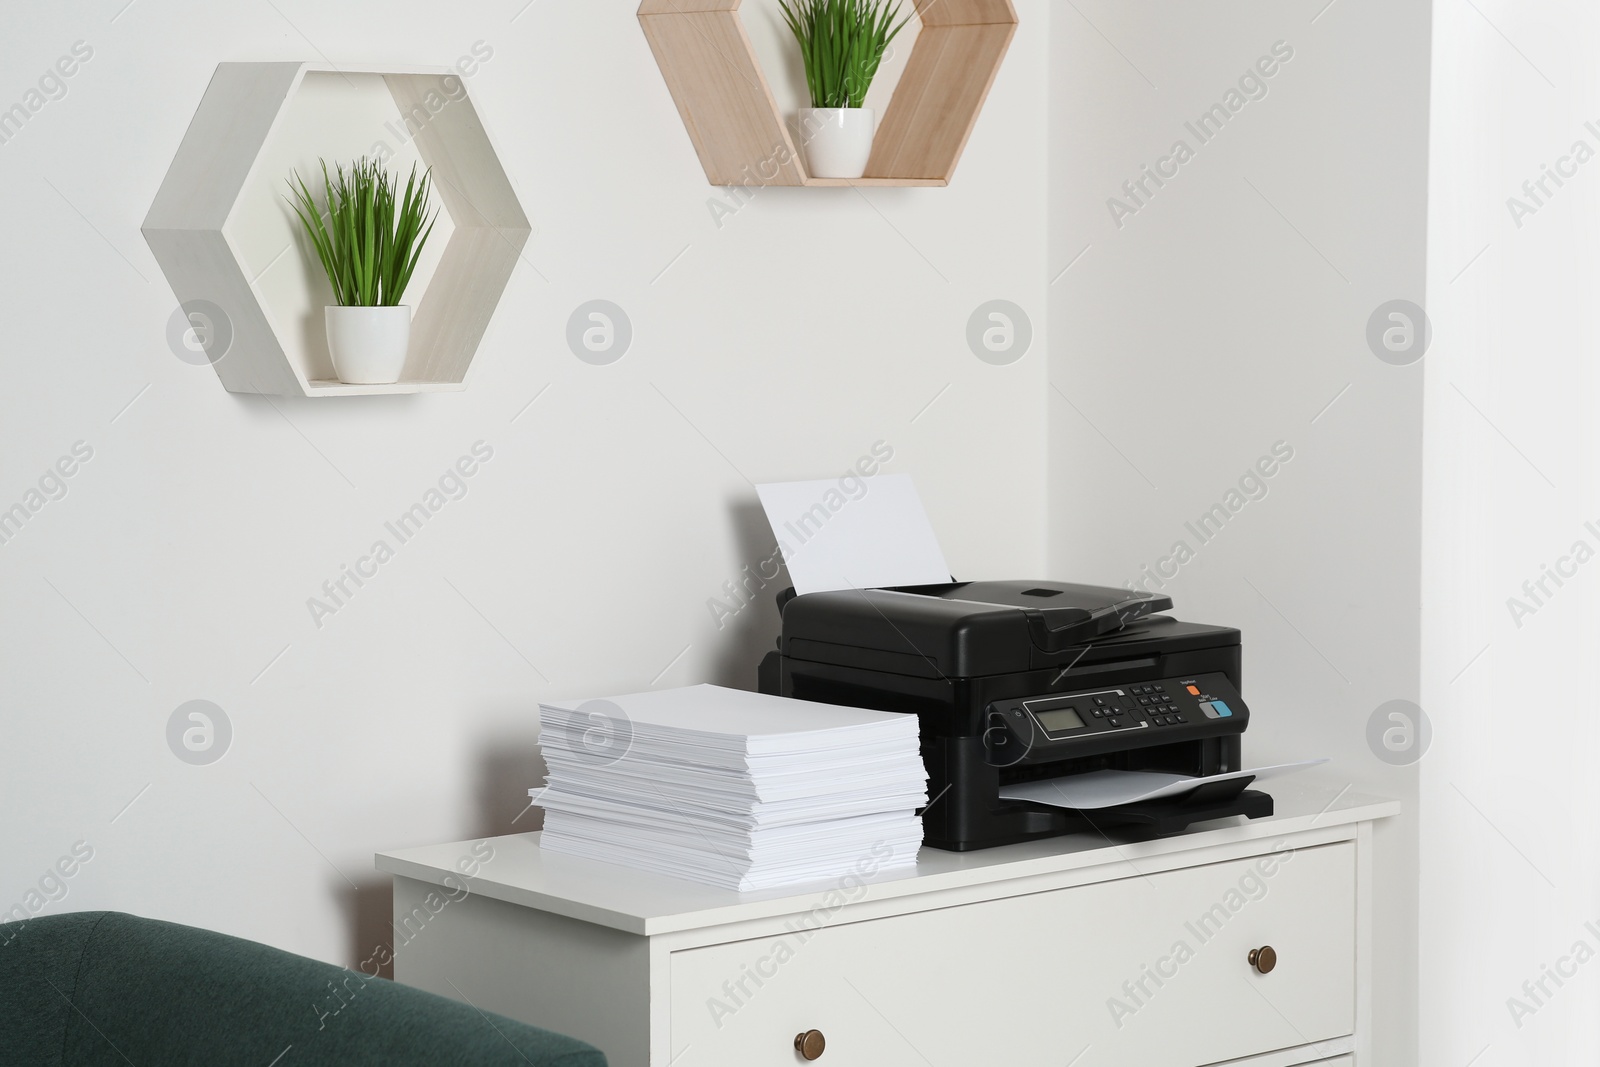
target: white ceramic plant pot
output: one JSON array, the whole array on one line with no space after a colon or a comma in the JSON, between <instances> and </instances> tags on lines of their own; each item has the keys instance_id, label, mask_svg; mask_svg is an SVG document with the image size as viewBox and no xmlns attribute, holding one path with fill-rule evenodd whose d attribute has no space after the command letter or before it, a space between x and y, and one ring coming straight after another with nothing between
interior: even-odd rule
<instances>
[{"instance_id":1,"label":"white ceramic plant pot","mask_svg":"<svg viewBox=\"0 0 1600 1067\"><path fill-rule=\"evenodd\" d=\"M807 108L800 111L808 172L814 177L855 179L863 176L870 158L875 131L875 112L869 108Z\"/></svg>"},{"instance_id":2,"label":"white ceramic plant pot","mask_svg":"<svg viewBox=\"0 0 1600 1067\"><path fill-rule=\"evenodd\" d=\"M406 360L411 324L411 310L407 305L394 306L326 306L326 333L334 370L340 381L349 384L389 384L399 382Z\"/></svg>"}]
</instances>

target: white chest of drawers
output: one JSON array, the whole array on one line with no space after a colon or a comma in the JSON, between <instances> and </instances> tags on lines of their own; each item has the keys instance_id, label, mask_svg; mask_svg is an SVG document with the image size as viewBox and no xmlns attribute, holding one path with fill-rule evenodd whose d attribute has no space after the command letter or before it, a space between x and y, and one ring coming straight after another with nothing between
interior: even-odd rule
<instances>
[{"instance_id":1,"label":"white chest of drawers","mask_svg":"<svg viewBox=\"0 0 1600 1067\"><path fill-rule=\"evenodd\" d=\"M1064 838L963 855L923 849L916 870L874 878L872 856L862 856L862 878L792 890L742 895L540 851L534 834L382 853L377 866L395 876L396 979L588 1041L605 1050L612 1067L787 1067L804 1063L796 1038L816 1030L822 1067L935 1067L994 1064L1009 1067L1289 1067L1300 1064L1369 1067L1371 821L1398 813L1398 803L1300 784L1276 787L1277 816L1139 844Z\"/></svg>"}]
</instances>

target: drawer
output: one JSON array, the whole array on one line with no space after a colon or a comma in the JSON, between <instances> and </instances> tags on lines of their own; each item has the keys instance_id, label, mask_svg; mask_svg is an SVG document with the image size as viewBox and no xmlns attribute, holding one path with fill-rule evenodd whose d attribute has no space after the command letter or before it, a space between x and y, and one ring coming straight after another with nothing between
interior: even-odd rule
<instances>
[{"instance_id":1,"label":"drawer","mask_svg":"<svg viewBox=\"0 0 1600 1067\"><path fill-rule=\"evenodd\" d=\"M1352 1034L1355 1022L1355 845L1343 843L1040 893L676 952L670 956L670 1046L674 1067L794 1067L796 1034L815 1029L825 1036L824 1067L934 1067L993 1063L1087 1067L1194 1067ZM1272 946L1277 964L1263 975L1249 961L1250 949Z\"/></svg>"}]
</instances>

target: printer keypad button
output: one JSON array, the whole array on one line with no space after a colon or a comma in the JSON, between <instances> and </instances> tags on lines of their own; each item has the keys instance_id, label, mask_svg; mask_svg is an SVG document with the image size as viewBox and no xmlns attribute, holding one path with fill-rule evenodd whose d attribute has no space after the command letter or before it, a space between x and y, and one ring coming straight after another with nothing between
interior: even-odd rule
<instances>
[{"instance_id":1,"label":"printer keypad button","mask_svg":"<svg viewBox=\"0 0 1600 1067\"><path fill-rule=\"evenodd\" d=\"M1114 728L1118 728L1122 725L1120 720L1113 718L1107 720L1110 726Z\"/></svg>"},{"instance_id":2,"label":"printer keypad button","mask_svg":"<svg viewBox=\"0 0 1600 1067\"><path fill-rule=\"evenodd\" d=\"M1139 699L1139 704L1141 705L1148 706L1151 702L1151 698L1142 696Z\"/></svg>"}]
</instances>

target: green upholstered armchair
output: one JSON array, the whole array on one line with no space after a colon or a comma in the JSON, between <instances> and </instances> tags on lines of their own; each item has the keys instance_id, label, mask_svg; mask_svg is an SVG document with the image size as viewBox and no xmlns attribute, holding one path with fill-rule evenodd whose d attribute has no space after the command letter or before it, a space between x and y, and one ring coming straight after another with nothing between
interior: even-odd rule
<instances>
[{"instance_id":1,"label":"green upholstered armchair","mask_svg":"<svg viewBox=\"0 0 1600 1067\"><path fill-rule=\"evenodd\" d=\"M0 1067L58 1065L69 1067L248 1064L257 1067L378 1064L396 1065L478 1064L517 1067L605 1067L604 1055L584 1043L418 990L226 935L113 912L85 912L0 925Z\"/></svg>"}]
</instances>

